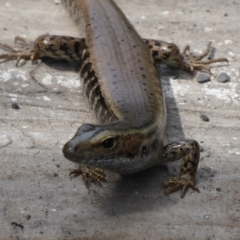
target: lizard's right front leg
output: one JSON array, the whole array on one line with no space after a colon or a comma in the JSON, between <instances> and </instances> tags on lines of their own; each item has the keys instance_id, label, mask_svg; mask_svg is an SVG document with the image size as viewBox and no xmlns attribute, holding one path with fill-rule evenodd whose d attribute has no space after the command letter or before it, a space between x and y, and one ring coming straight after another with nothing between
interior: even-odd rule
<instances>
[{"instance_id":1,"label":"lizard's right front leg","mask_svg":"<svg viewBox=\"0 0 240 240\"><path fill-rule=\"evenodd\" d=\"M83 38L77 38L65 36L58 36L46 34L38 37L34 42L30 42L23 38L18 35L15 39L16 48L5 43L0 43L0 47L9 52L10 53L4 54L0 54L0 59L6 59L8 60L13 59L17 59L16 65L18 67L20 60L30 60L33 62L40 59L47 57L61 60L76 61L81 61L82 54L84 49L86 49L86 40Z\"/></svg>"}]
</instances>

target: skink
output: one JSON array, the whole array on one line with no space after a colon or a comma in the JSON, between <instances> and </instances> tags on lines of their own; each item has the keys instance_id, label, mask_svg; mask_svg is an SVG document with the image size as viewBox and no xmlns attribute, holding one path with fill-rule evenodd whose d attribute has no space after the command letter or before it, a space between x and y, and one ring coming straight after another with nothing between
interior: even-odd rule
<instances>
[{"instance_id":1,"label":"skink","mask_svg":"<svg viewBox=\"0 0 240 240\"><path fill-rule=\"evenodd\" d=\"M81 11L86 25L86 41L87 49L83 57L83 63L80 72L84 84L83 89L89 100L90 105L94 111L100 124L96 125L85 124L81 126L74 137L63 148L64 156L70 160L87 166L110 170L122 174L131 174L174 159L184 157L185 165L191 165L191 170L185 169L179 179L171 179L167 186L167 193L183 187L182 196L184 196L187 185L197 189L194 182L194 175L196 171L199 159L199 145L195 140L173 144L164 149L166 142L165 132L166 124L166 108L161 84L151 53L144 42L122 12L112 0L94 0L80 1L62 1L69 10L78 25L80 20L79 10Z\"/></svg>"}]
</instances>

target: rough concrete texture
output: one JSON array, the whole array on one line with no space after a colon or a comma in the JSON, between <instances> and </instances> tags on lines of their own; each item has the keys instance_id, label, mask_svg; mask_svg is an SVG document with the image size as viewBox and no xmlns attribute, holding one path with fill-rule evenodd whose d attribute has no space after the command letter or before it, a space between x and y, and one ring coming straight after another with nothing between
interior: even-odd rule
<instances>
[{"instance_id":1,"label":"rough concrete texture","mask_svg":"<svg viewBox=\"0 0 240 240\"><path fill-rule=\"evenodd\" d=\"M168 133L170 141L188 138L193 138L200 142L203 151L196 178L200 193L189 190L184 199L180 199L180 192L176 192L166 197L162 186L163 182L178 172L180 161L123 178L117 174L107 173L107 182L101 187L92 185L88 190L83 183L81 177L71 179L68 175L76 166L64 158L61 151L63 145L83 122L94 122L82 95L78 75L75 71L66 71L66 67L55 63L35 65L28 63L16 69L14 61L0 63L0 165L1 169L0 180L0 239L151 239L195 239L204 240L223 239L240 240L240 100L239 64L240 60L240 25L239 21L240 11L240 2L236 0L204 0L198 1L158 0L117 0L117 2L142 36L146 38L154 38L174 42L182 48L188 43L193 49L204 50L209 39L216 48L215 57L228 57L230 64L220 64L212 70L211 82L199 84L194 77L183 72L177 72L179 77L171 78L171 70L166 69L161 72L168 108ZM33 40L40 34L48 33L62 35L79 36L79 31L71 20L61 4L47 0L34 1L30 0L2 0L0 10L0 36L2 42L13 43L14 35L21 35ZM228 73L232 79L226 83L216 82L216 76L222 72ZM211 121L207 122L200 118L201 113L207 115ZM15 109L13 103L17 103L21 109Z\"/></svg>"}]
</instances>

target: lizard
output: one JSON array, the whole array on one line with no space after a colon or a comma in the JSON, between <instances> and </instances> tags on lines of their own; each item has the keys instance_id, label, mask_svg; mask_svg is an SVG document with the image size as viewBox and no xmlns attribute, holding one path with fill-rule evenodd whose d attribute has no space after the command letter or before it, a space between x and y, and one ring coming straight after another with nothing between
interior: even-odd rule
<instances>
[{"instance_id":1,"label":"lizard","mask_svg":"<svg viewBox=\"0 0 240 240\"><path fill-rule=\"evenodd\" d=\"M113 0L62 0L63 5L67 8L77 25L80 26L80 22L84 20L86 27L86 38L75 38L67 36L41 35L32 43L21 37L16 37L15 41L21 43L21 48L13 47L4 43L0 43L1 47L11 52L0 55L0 59L17 59L16 66L22 59L34 61L47 57L78 61L80 70L80 77L83 87L83 91L88 100L90 107L95 114L98 124L86 124L80 126L73 138L66 143L63 148L63 154L69 160L79 164L79 169L71 172L70 174L81 174L87 186L89 181L100 183L105 180L105 169L121 174L132 174L152 167L181 159L180 173L164 183L165 191L167 195L181 188L181 197L183 197L190 186L193 190L200 191L195 183L195 176L199 162L200 154L200 145L195 139L187 139L167 144L166 129L167 114L163 90L156 67L157 62L165 63L170 66L188 71L201 70L209 71L209 64L216 62L227 62L227 58L222 58L203 61L202 59L209 54L211 47L210 42L205 52L197 57L191 55L189 45L181 52L176 44L152 39L142 39L121 10Z\"/></svg>"}]
</instances>

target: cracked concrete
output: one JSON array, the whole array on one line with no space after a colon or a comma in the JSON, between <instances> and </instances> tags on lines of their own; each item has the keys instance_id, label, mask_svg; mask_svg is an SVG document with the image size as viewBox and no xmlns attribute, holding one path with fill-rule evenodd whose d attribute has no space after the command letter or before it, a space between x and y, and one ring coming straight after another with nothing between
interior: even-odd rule
<instances>
[{"instance_id":1,"label":"cracked concrete","mask_svg":"<svg viewBox=\"0 0 240 240\"><path fill-rule=\"evenodd\" d=\"M180 192L173 193L168 197L164 195L162 183L179 170L179 161L165 166L149 170L132 176L124 177L111 173L107 173L107 182L101 188L93 185L87 190L80 178L69 178L68 173L77 166L63 158L61 150L63 145L71 137L82 123L94 121L81 93L79 77L72 67L61 63L50 63L34 65L28 63L16 69L14 61L0 63L0 165L1 169L0 180L0 239L200 239L229 239L233 240L240 239L240 115L240 84L239 80L240 40L239 22L240 6L239 1L208 0L198 1L180 1L174 0L164 1L116 0L143 38L155 38L175 43L182 48L188 43L198 53L206 47L207 42L211 40L216 49L215 57L228 57L230 65L221 64L212 69L211 81L201 84L189 75L180 70L176 79L171 78L172 71L163 67L161 73L168 109L168 134L170 142L186 138L193 138L200 142L202 148L201 159L196 178L201 194L189 190L184 199L180 198ZM39 35L46 33L60 35L81 36L79 31L61 5L48 0L34 1L3 0L0 11L0 40L11 44L16 34L33 40ZM231 79L228 83L218 83L215 76L224 71L230 75ZM210 122L201 121L200 114L208 115Z\"/></svg>"}]
</instances>

